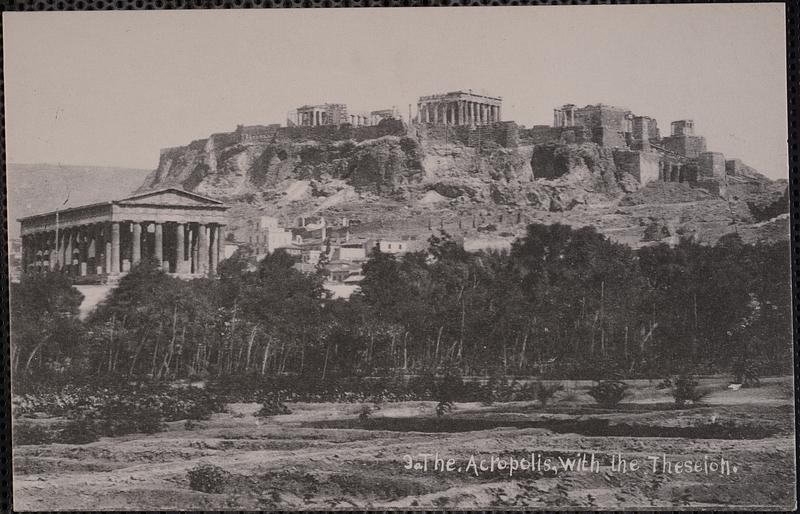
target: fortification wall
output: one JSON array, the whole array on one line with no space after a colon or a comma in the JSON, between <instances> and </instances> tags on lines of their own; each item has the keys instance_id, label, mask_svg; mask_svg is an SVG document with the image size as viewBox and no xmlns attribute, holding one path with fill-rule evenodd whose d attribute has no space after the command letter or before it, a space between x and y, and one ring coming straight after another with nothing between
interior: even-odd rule
<instances>
[{"instance_id":1,"label":"fortification wall","mask_svg":"<svg viewBox=\"0 0 800 514\"><path fill-rule=\"evenodd\" d=\"M683 156L693 158L698 157L701 153L706 152L706 139L702 136L669 136L662 139L660 143L666 149L679 154Z\"/></svg>"},{"instance_id":2,"label":"fortification wall","mask_svg":"<svg viewBox=\"0 0 800 514\"><path fill-rule=\"evenodd\" d=\"M655 152L650 152L627 150L620 149L613 152L615 166L621 171L628 173L636 178L642 184L660 179L661 169L661 156Z\"/></svg>"},{"instance_id":3,"label":"fortification wall","mask_svg":"<svg viewBox=\"0 0 800 514\"><path fill-rule=\"evenodd\" d=\"M529 129L523 129L519 130L519 144L543 144L547 143L578 144L589 141L588 132L583 126L563 127L553 127L545 125L537 125Z\"/></svg>"},{"instance_id":4,"label":"fortification wall","mask_svg":"<svg viewBox=\"0 0 800 514\"><path fill-rule=\"evenodd\" d=\"M387 119L381 121L378 125L354 127L348 124L315 126L311 127L305 126L282 127L277 130L275 136L275 140L293 141L308 140L327 141L352 140L361 141L369 139L376 139L387 135L404 136L407 129L401 120Z\"/></svg>"},{"instance_id":5,"label":"fortification wall","mask_svg":"<svg viewBox=\"0 0 800 514\"><path fill-rule=\"evenodd\" d=\"M494 144L506 148L516 148L519 144L519 129L517 124L512 121L494 123L490 125L482 125L473 127L464 125L448 125L428 123L415 125L417 136L426 140L436 142L457 142L469 147L481 147Z\"/></svg>"},{"instance_id":6,"label":"fortification wall","mask_svg":"<svg viewBox=\"0 0 800 514\"><path fill-rule=\"evenodd\" d=\"M698 158L698 169L700 176L707 177L724 177L726 174L726 162L723 154L718 152L702 152Z\"/></svg>"}]
</instances>

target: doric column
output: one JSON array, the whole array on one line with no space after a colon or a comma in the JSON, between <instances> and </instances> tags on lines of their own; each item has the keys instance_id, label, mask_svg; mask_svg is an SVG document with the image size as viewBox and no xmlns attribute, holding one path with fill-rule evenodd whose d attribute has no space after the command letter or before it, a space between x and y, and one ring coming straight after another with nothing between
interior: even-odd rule
<instances>
[{"instance_id":1,"label":"doric column","mask_svg":"<svg viewBox=\"0 0 800 514\"><path fill-rule=\"evenodd\" d=\"M460 101L459 104L459 121L460 125L465 125L466 123L466 105L464 101Z\"/></svg>"},{"instance_id":2,"label":"doric column","mask_svg":"<svg viewBox=\"0 0 800 514\"><path fill-rule=\"evenodd\" d=\"M111 227L109 223L104 223L103 226L104 255L104 274L111 274L112 262L112 256Z\"/></svg>"},{"instance_id":3,"label":"doric column","mask_svg":"<svg viewBox=\"0 0 800 514\"><path fill-rule=\"evenodd\" d=\"M185 225L182 223L176 223L176 246L175 269L175 273L183 273L185 266L184 246L185 244L184 239Z\"/></svg>"},{"instance_id":4,"label":"doric column","mask_svg":"<svg viewBox=\"0 0 800 514\"><path fill-rule=\"evenodd\" d=\"M218 270L219 255L217 250L218 246L219 231L217 225L209 225L208 227L210 238L210 261L209 274L212 275L216 274Z\"/></svg>"},{"instance_id":5,"label":"doric column","mask_svg":"<svg viewBox=\"0 0 800 514\"><path fill-rule=\"evenodd\" d=\"M91 235L89 251L92 266L90 270L92 274L102 274L101 253L102 253L101 240L101 229L99 224L93 224L89 226Z\"/></svg>"},{"instance_id":6,"label":"doric column","mask_svg":"<svg viewBox=\"0 0 800 514\"><path fill-rule=\"evenodd\" d=\"M132 249L131 266L138 264L141 260L141 240L142 228L141 224L137 222L132 222Z\"/></svg>"},{"instance_id":7,"label":"doric column","mask_svg":"<svg viewBox=\"0 0 800 514\"><path fill-rule=\"evenodd\" d=\"M69 263L67 257L67 249L68 233L65 229L61 229L59 236L59 246L58 255L59 267L60 271L64 271Z\"/></svg>"},{"instance_id":8,"label":"doric column","mask_svg":"<svg viewBox=\"0 0 800 514\"><path fill-rule=\"evenodd\" d=\"M49 271L55 271L56 253L54 250L54 246L55 234L48 232L45 235L46 246L47 250L47 262L46 266Z\"/></svg>"},{"instance_id":9,"label":"doric column","mask_svg":"<svg viewBox=\"0 0 800 514\"><path fill-rule=\"evenodd\" d=\"M190 269L190 273L198 273L199 258L198 247L198 232L196 224L191 224L189 232L189 245L191 258Z\"/></svg>"},{"instance_id":10,"label":"doric column","mask_svg":"<svg viewBox=\"0 0 800 514\"><path fill-rule=\"evenodd\" d=\"M162 269L163 263L163 227L161 223L154 223L154 254L156 259L158 263L158 267Z\"/></svg>"},{"instance_id":11,"label":"doric column","mask_svg":"<svg viewBox=\"0 0 800 514\"><path fill-rule=\"evenodd\" d=\"M496 109L497 109L497 120L498 122L502 121L502 116L501 105L498 105Z\"/></svg>"},{"instance_id":12,"label":"doric column","mask_svg":"<svg viewBox=\"0 0 800 514\"><path fill-rule=\"evenodd\" d=\"M225 258L225 225L218 225L216 233L217 238L216 241L216 246L217 260L218 266ZM217 265L217 272L219 271Z\"/></svg>"},{"instance_id":13,"label":"doric column","mask_svg":"<svg viewBox=\"0 0 800 514\"><path fill-rule=\"evenodd\" d=\"M86 276L88 269L87 261L88 249L88 235L86 226L81 226L78 230L78 268L80 276Z\"/></svg>"},{"instance_id":14,"label":"doric column","mask_svg":"<svg viewBox=\"0 0 800 514\"><path fill-rule=\"evenodd\" d=\"M27 271L27 266L29 257L28 240L28 236L21 236L21 267L23 272Z\"/></svg>"},{"instance_id":15,"label":"doric column","mask_svg":"<svg viewBox=\"0 0 800 514\"><path fill-rule=\"evenodd\" d=\"M204 275L208 273L209 263L209 246L208 227L203 224L198 224L199 236L199 267L198 265L199 273Z\"/></svg>"},{"instance_id":16,"label":"doric column","mask_svg":"<svg viewBox=\"0 0 800 514\"><path fill-rule=\"evenodd\" d=\"M120 225L117 221L111 224L111 273L116 274L120 272L120 235L121 237Z\"/></svg>"},{"instance_id":17,"label":"doric column","mask_svg":"<svg viewBox=\"0 0 800 514\"><path fill-rule=\"evenodd\" d=\"M73 268L72 267L74 263L74 255L73 244L75 235L73 227L65 230L66 235L65 256L65 263L66 269L72 272Z\"/></svg>"},{"instance_id":18,"label":"doric column","mask_svg":"<svg viewBox=\"0 0 800 514\"><path fill-rule=\"evenodd\" d=\"M433 123L438 123L439 121L439 111L438 113L439 108L438 104L434 104L433 114L434 118Z\"/></svg>"}]
</instances>

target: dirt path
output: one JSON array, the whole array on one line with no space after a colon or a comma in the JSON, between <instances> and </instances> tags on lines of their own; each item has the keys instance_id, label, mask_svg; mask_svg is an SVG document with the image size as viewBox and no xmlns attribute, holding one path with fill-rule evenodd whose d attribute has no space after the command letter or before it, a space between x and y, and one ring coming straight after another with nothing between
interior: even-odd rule
<instances>
[{"instance_id":1,"label":"dirt path","mask_svg":"<svg viewBox=\"0 0 800 514\"><path fill-rule=\"evenodd\" d=\"M109 438L85 445L36 445L15 447L14 505L21 510L152 509L216 509L479 508L483 507L524 508L703 508L726 505L744 509L751 505L787 508L793 505L794 441L791 432L791 405L786 397L780 405L762 405L758 401L779 396L778 385L760 388L737 397L743 402L705 405L678 411L635 405L625 412L600 411L584 404L538 407L528 402L492 405L458 404L450 417L455 424L477 419L497 421L497 427L484 430L433 433L372 430L369 423L355 429L327 429L312 424L357 418L358 405L326 404L292 404L293 413L264 420L252 416L256 405L236 404L194 430L185 430L182 422L171 423L168 431L157 434ZM505 419L542 420L603 419L640 426L693 425L706 424L712 411L721 424L733 421L777 430L770 438L734 439L596 436L576 433L557 433L544 428L508 428ZM514 475L500 469L472 470L470 462L530 458L532 454L557 462L582 456L596 459L597 469L518 470ZM683 473L653 469L653 458L674 462L725 459L737 469L729 474L693 472ZM213 464L226 472L222 493L207 493L191 490L187 473L201 464ZM428 402L406 402L384 405L373 419L427 420L434 405ZM425 459L424 454L438 455L444 460L453 459L452 470L405 469L409 457L417 464ZM641 462L641 468L624 472L611 468L611 458Z\"/></svg>"}]
</instances>

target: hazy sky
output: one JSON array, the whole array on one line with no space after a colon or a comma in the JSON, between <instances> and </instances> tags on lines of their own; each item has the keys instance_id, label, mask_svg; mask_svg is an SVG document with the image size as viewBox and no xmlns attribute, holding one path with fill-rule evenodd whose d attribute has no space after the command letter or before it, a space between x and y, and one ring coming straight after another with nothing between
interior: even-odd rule
<instances>
[{"instance_id":1,"label":"hazy sky","mask_svg":"<svg viewBox=\"0 0 800 514\"><path fill-rule=\"evenodd\" d=\"M160 148L185 144L214 132L231 131L238 124L284 123L289 109L306 103L345 102L352 110L372 110L397 106L405 116L420 95L470 88L503 96L503 118L527 125L552 123L552 108L564 104L609 103L657 118L664 135L673 119L692 118L711 149L741 158L773 178L787 176L787 147L784 14L782 4L728 4L712 5L351 9L47 13L4 13L4 35L7 155L9 162L38 162L155 168Z\"/></svg>"}]
</instances>

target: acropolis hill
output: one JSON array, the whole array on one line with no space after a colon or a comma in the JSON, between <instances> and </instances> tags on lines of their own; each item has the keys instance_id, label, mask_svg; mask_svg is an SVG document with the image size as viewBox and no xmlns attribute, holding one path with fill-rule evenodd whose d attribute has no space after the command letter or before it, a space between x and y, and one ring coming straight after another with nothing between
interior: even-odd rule
<instances>
[{"instance_id":1,"label":"acropolis hill","mask_svg":"<svg viewBox=\"0 0 800 514\"><path fill-rule=\"evenodd\" d=\"M420 97L414 118L405 120L395 108L355 112L342 103L305 105L290 111L285 124L238 126L233 132L213 134L184 146L162 149L158 168L147 177L139 192L173 185L232 204L232 233L245 230L248 221L262 215L274 216L288 227L298 216L321 215L332 220L352 219L353 236L403 238L422 241L439 228L462 238L513 238L530 221L594 226L611 237L634 246L685 237L711 242L727 232L737 231L746 241L786 236L787 182L770 180L736 158L709 150L701 132L702 120L677 120L670 123L669 135L662 135L656 119L602 103L580 107L569 104L554 108L552 125L525 126L502 119L502 98L466 90Z\"/></svg>"}]
</instances>

